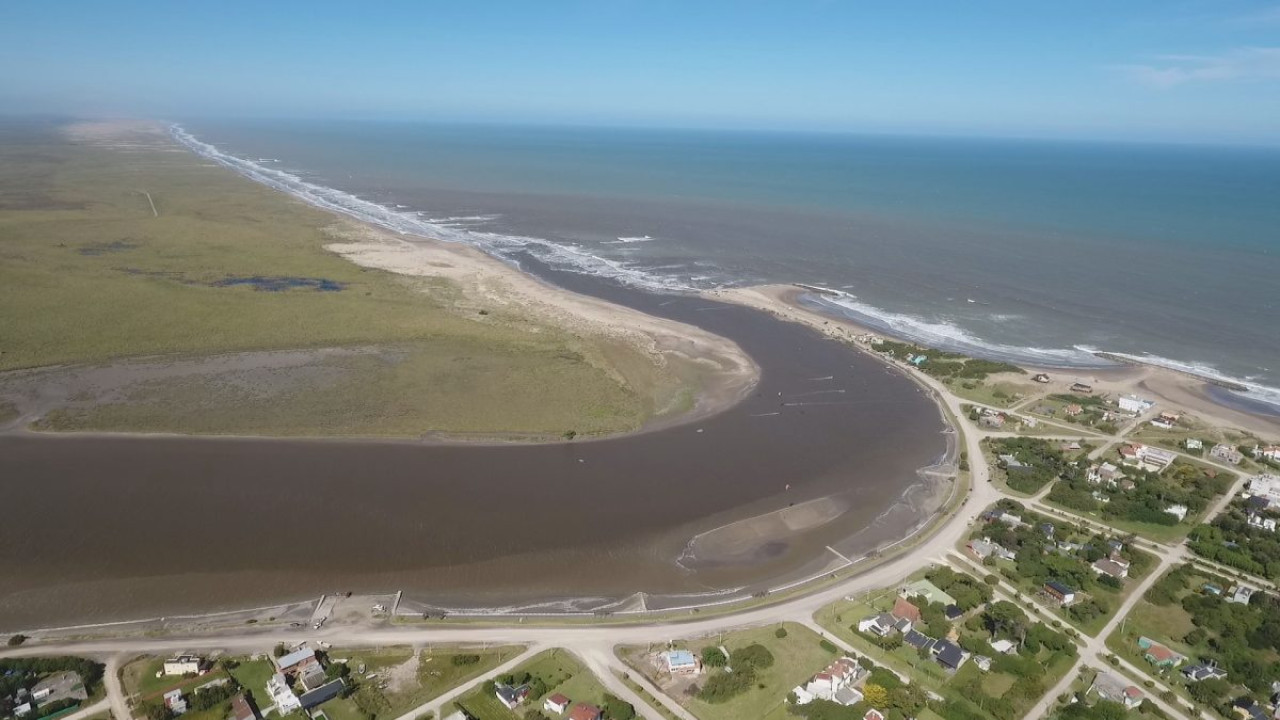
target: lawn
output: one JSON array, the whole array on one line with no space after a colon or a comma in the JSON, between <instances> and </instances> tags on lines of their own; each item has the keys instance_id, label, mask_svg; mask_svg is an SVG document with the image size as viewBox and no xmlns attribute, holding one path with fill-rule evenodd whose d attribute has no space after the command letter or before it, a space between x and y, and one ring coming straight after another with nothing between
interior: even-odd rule
<instances>
[{"instance_id":1,"label":"lawn","mask_svg":"<svg viewBox=\"0 0 1280 720\"><path fill-rule=\"evenodd\" d=\"M768 649L775 659L771 667L758 669L756 684L725 702L713 703L681 693L671 694L673 698L701 720L736 720L742 718L787 718L786 697L790 690L808 679L839 655L820 646L821 638L804 626L787 623L782 626L787 632L783 639L776 636L778 625L724 634L723 638L715 636L677 642L677 646L686 647L697 653L705 646L724 645L730 652L730 664L735 651L757 643ZM622 657L636 670L646 674L655 682L659 682L653 667L642 659L646 648L627 648L621 650ZM724 672L719 670L709 670L695 680L700 685L705 684L710 672Z\"/></svg>"},{"instance_id":2,"label":"lawn","mask_svg":"<svg viewBox=\"0 0 1280 720\"><path fill-rule=\"evenodd\" d=\"M679 717L641 685L633 680L628 673L618 673L614 672L624 684L651 706L652 710L668 720L679 720Z\"/></svg>"},{"instance_id":3,"label":"lawn","mask_svg":"<svg viewBox=\"0 0 1280 720\"><path fill-rule=\"evenodd\" d=\"M221 669L214 669L201 676L189 678L178 676L168 676L156 677L157 672L161 671L165 658L161 657L144 656L129 663L121 669L122 685L126 694L148 699L174 688L191 689L225 676Z\"/></svg>"},{"instance_id":4,"label":"lawn","mask_svg":"<svg viewBox=\"0 0 1280 720\"><path fill-rule=\"evenodd\" d=\"M982 381L953 379L946 381L946 385L951 392L961 398L993 407L1007 408L1023 400L1035 392L1035 387L1029 384L986 380Z\"/></svg>"},{"instance_id":5,"label":"lawn","mask_svg":"<svg viewBox=\"0 0 1280 720\"><path fill-rule=\"evenodd\" d=\"M484 649L453 646L437 646L420 651L416 670L407 682L401 680L393 690L390 679L414 657L409 647L395 647L371 649L352 649L334 648L327 652L331 660L345 659L359 688L350 697L325 703L324 709L332 720L367 720L369 713L385 719L398 717L428 702L454 687L460 686L489 671L523 650L520 646L493 647ZM476 662L459 665L452 660L456 656L479 656ZM358 670L362 664L365 670L363 677Z\"/></svg>"},{"instance_id":6,"label":"lawn","mask_svg":"<svg viewBox=\"0 0 1280 720\"><path fill-rule=\"evenodd\" d=\"M546 697L558 693L565 695L575 702L585 702L603 708L605 689L599 680L572 654L562 649L553 649L538 654L515 669L511 674L518 675L526 672L544 682L547 688L546 693L536 697L532 696L513 712L500 703L493 694L485 691L482 685L460 699L457 704L481 720L519 720L528 710L540 710Z\"/></svg>"},{"instance_id":7,"label":"lawn","mask_svg":"<svg viewBox=\"0 0 1280 720\"><path fill-rule=\"evenodd\" d=\"M361 381L363 366L351 369L351 380L335 392L313 391L339 399L285 397L247 405L253 432L404 433L423 427L442 432L607 432L634 428L689 387L672 365L659 368L638 350L601 337L566 331L520 308L491 308L482 316L450 286L361 268L324 248L359 231L351 221L335 217L184 152L142 148L126 153L89 144L71 144L51 126L0 144L0 193L22 187L21 202L0 208L0 336L6 340L0 371L53 365L102 363L135 356L190 357L244 351L346 347L410 347L410 362ZM52 426L60 429L163 429L194 432L228 432L225 421L242 397L217 381L200 385L158 388L155 403L136 411L110 406L97 413L63 414ZM501 381L502 392L476 393L478 375L462 373L455 391L450 380L462 359ZM375 408L382 398L413 398L428 389L441 414L427 414L424 401L406 401L381 414ZM215 406L207 420L201 412L165 411L165 399L184 402L207 400ZM375 398L343 421L338 409L367 390L376 383ZM262 277L304 281L304 286L262 291L250 282ZM142 191L150 192L160 215L154 217Z\"/></svg>"}]
</instances>

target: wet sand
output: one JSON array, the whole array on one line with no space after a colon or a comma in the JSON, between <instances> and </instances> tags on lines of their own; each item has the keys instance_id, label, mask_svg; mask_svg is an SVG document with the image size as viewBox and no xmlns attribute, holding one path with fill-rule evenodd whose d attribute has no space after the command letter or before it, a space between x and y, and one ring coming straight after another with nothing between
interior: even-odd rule
<instances>
[{"instance_id":1,"label":"wet sand","mask_svg":"<svg viewBox=\"0 0 1280 720\"><path fill-rule=\"evenodd\" d=\"M760 383L741 404L699 422L598 441L532 446L460 446L369 442L14 435L0 438L0 476L22 480L0 484L0 505L11 510L0 530L0 630L250 606L344 590L363 592L406 591L406 597L442 607L504 607L540 605L540 609L590 610L622 602L635 592L674 596L756 587L837 561L829 545L849 557L896 540L931 510L929 502L902 503L930 488L916 471L937 461L948 446L938 408L915 383L847 345L752 309L689 296L662 296L627 290L591 278L555 273L530 261L528 269L558 285L705 329L737 342L761 367ZM800 523L789 538L771 534L759 553L734 545L734 557L689 568L676 563L695 534L829 495L843 512L820 523Z\"/></svg>"}]
</instances>

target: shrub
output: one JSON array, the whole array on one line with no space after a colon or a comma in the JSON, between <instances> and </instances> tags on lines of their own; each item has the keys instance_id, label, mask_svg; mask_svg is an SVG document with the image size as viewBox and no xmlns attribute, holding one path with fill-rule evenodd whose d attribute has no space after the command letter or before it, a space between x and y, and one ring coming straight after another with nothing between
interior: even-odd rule
<instances>
[{"instance_id":1,"label":"shrub","mask_svg":"<svg viewBox=\"0 0 1280 720\"><path fill-rule=\"evenodd\" d=\"M839 653L839 648L835 644L826 639L822 639L819 643L820 647L828 652L833 653Z\"/></svg>"},{"instance_id":2,"label":"shrub","mask_svg":"<svg viewBox=\"0 0 1280 720\"><path fill-rule=\"evenodd\" d=\"M710 646L702 648L701 656L704 667L717 668L723 667L728 664L728 659L724 653L718 647Z\"/></svg>"},{"instance_id":3,"label":"shrub","mask_svg":"<svg viewBox=\"0 0 1280 720\"><path fill-rule=\"evenodd\" d=\"M477 664L480 660L480 656L476 654L460 654L452 656L451 661L452 665L457 666L463 666Z\"/></svg>"},{"instance_id":4,"label":"shrub","mask_svg":"<svg viewBox=\"0 0 1280 720\"><path fill-rule=\"evenodd\" d=\"M27 636L20 634L16 634L8 638L7 645L11 647L21 646L28 638Z\"/></svg>"},{"instance_id":5,"label":"shrub","mask_svg":"<svg viewBox=\"0 0 1280 720\"><path fill-rule=\"evenodd\" d=\"M778 627L775 632L775 638L782 639L787 637L788 633L785 627Z\"/></svg>"},{"instance_id":6,"label":"shrub","mask_svg":"<svg viewBox=\"0 0 1280 720\"><path fill-rule=\"evenodd\" d=\"M765 669L773 666L775 658L772 653L765 647L757 643L754 643L733 653L733 662L735 669L748 667L759 669Z\"/></svg>"}]
</instances>

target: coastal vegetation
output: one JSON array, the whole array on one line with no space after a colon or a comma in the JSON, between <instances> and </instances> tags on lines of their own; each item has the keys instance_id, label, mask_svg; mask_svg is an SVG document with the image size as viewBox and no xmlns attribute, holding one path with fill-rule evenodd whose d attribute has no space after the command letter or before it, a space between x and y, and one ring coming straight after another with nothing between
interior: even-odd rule
<instances>
[{"instance_id":1,"label":"coastal vegetation","mask_svg":"<svg viewBox=\"0 0 1280 720\"><path fill-rule=\"evenodd\" d=\"M1241 501L1234 501L1225 511L1213 520L1212 524L1198 526L1191 531L1188 542L1189 547L1198 554L1210 560L1276 581L1280 581L1280 538L1275 530L1269 530L1249 524L1250 513ZM1254 513L1258 518L1280 520L1280 515L1270 510L1261 510Z\"/></svg>"},{"instance_id":2,"label":"coastal vegetation","mask_svg":"<svg viewBox=\"0 0 1280 720\"><path fill-rule=\"evenodd\" d=\"M1128 616L1124 625L1106 640L1110 649L1171 687L1180 695L1203 707L1231 716L1229 704L1244 697L1264 703L1270 699L1277 670L1276 648L1280 646L1280 599L1269 593L1257 592L1245 603L1231 602L1231 583L1226 578L1186 563L1171 569L1152 586ZM1158 667L1149 662L1137 641L1144 637L1157 641L1186 658L1175 667ZM1226 673L1226 677L1189 681L1180 671L1183 667L1200 663L1214 664Z\"/></svg>"},{"instance_id":3,"label":"coastal vegetation","mask_svg":"<svg viewBox=\"0 0 1280 720\"><path fill-rule=\"evenodd\" d=\"M158 131L126 147L72 141L51 125L0 137L0 293L0 369L99 364L144 356L166 363L229 353L294 350L317 354L296 376L306 381L237 384L234 375L159 377L127 390L124 402L72 404L46 420L45 429L107 429L298 434L504 433L559 436L567 430L590 434L635 429L659 411L677 412L693 378L658 364L635 346L548 323L514 307L490 307L481 315L447 282L361 268L324 248L359 229L351 222L320 211L177 149ZM337 362L323 352L333 348L374 350ZM15 391L11 380L0 383L0 398ZM0 420L13 414L0 407Z\"/></svg>"},{"instance_id":4,"label":"coastal vegetation","mask_svg":"<svg viewBox=\"0 0 1280 720\"><path fill-rule=\"evenodd\" d=\"M871 346L875 351L918 366L921 371L930 376L942 380L982 380L993 374L1004 373L1025 374L1025 370L1013 364L974 358L958 353L929 349L910 343L883 339Z\"/></svg>"},{"instance_id":5,"label":"coastal vegetation","mask_svg":"<svg viewBox=\"0 0 1280 720\"><path fill-rule=\"evenodd\" d=\"M1056 443L1042 439L1023 437L993 438L984 441L998 460L996 464L1003 474L1007 485L1014 491L1030 495L1039 492L1045 485L1072 470L1073 466Z\"/></svg>"}]
</instances>

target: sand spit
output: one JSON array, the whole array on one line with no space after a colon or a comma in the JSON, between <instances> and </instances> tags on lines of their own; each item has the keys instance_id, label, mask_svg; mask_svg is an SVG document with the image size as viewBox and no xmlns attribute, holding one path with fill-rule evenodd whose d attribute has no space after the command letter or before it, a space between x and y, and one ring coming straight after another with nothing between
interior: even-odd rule
<instances>
[{"instance_id":1,"label":"sand spit","mask_svg":"<svg viewBox=\"0 0 1280 720\"><path fill-rule=\"evenodd\" d=\"M1246 412L1218 403L1208 393L1212 381L1194 377L1185 373L1149 365L1132 364L1114 368L1069 369L1023 366L1029 373L1046 372L1052 381L1042 388L1048 393L1066 393L1072 383L1083 382L1092 385L1096 392L1115 396L1133 394L1153 398L1170 409L1179 410L1195 415L1210 425L1239 428L1266 438L1280 438L1280 419ZM787 320L807 325L837 339L852 340L856 335L880 333L847 320L819 314L802 306L796 299L807 290L793 285L763 285L751 287L714 290L705 294L710 298L755 307Z\"/></svg>"}]
</instances>

